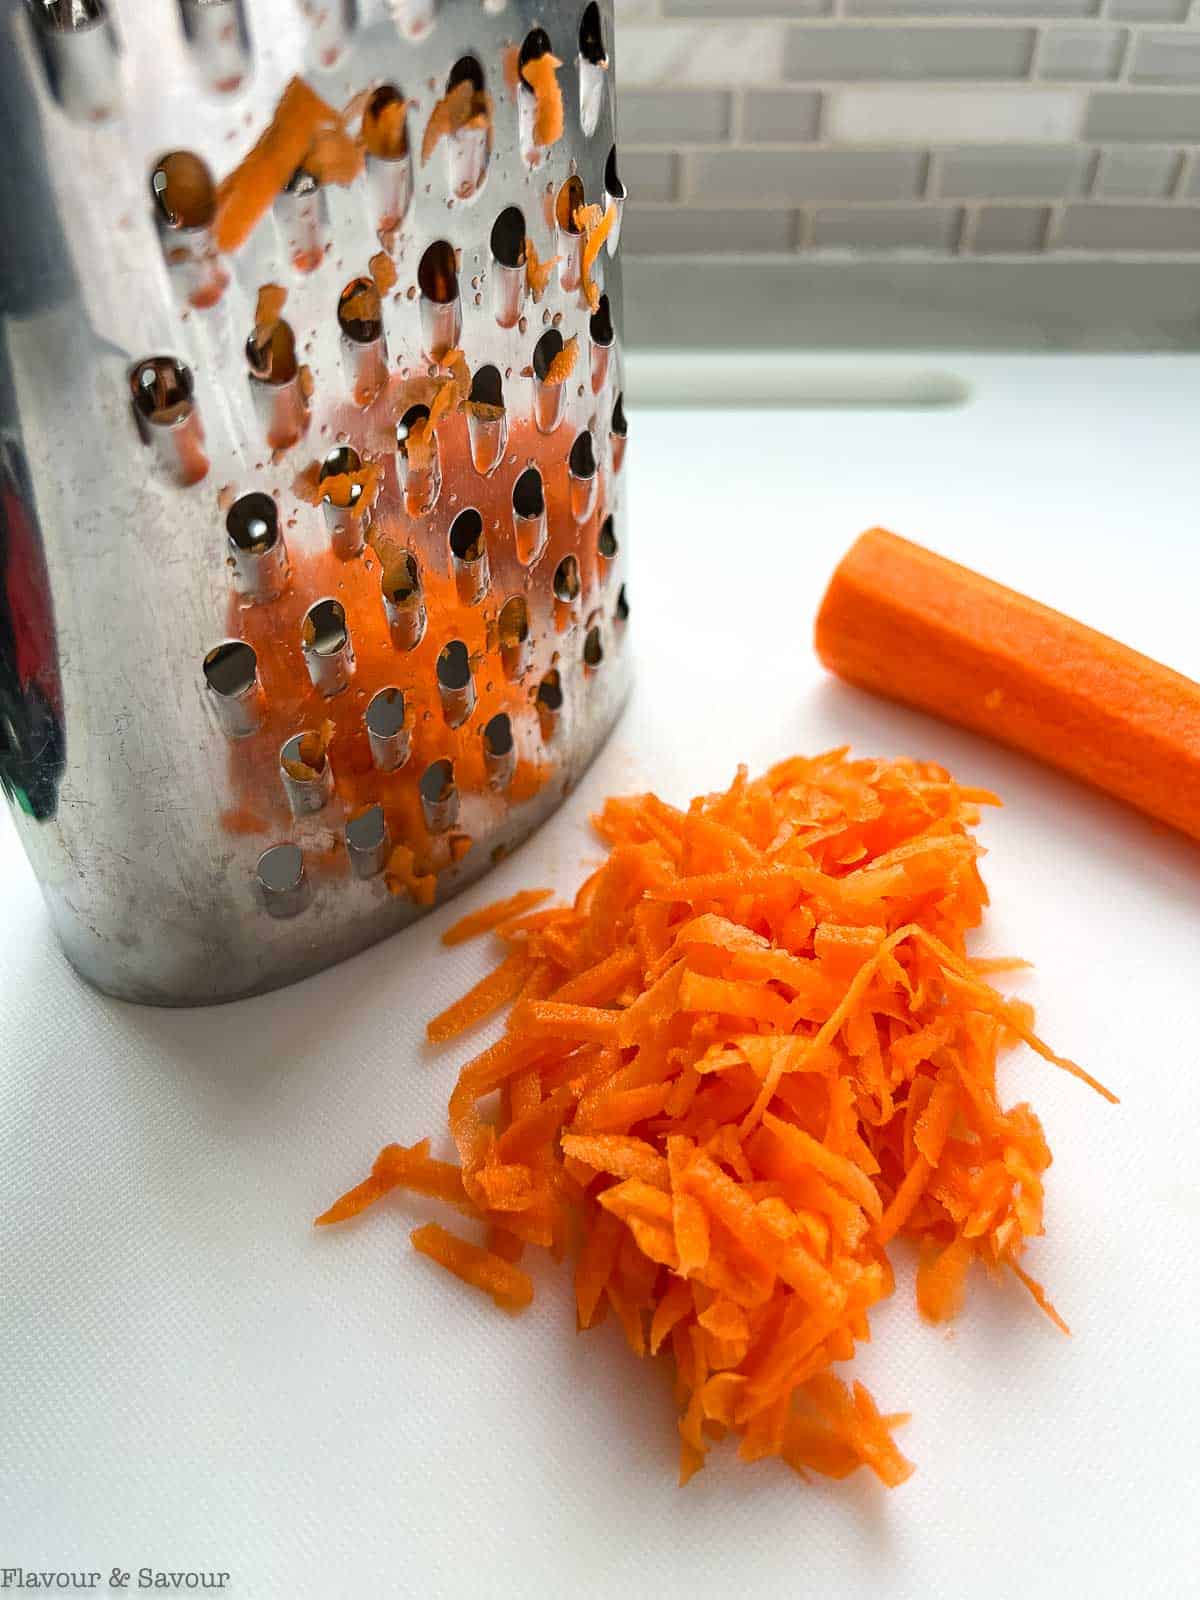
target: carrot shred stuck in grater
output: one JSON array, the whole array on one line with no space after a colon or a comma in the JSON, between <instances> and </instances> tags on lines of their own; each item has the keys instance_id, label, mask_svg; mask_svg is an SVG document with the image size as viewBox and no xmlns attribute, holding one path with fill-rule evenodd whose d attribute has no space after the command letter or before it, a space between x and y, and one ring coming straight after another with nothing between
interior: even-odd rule
<instances>
[{"instance_id":1,"label":"carrot shred stuck in grater","mask_svg":"<svg viewBox=\"0 0 1200 1600\"><path fill-rule=\"evenodd\" d=\"M218 1002L287 984L364 949L474 882L540 824L571 790L611 729L629 688L618 230L624 197L613 144L612 2L399 0L374 8L305 3L273 10L268 53L255 0L182 0L127 25L124 8L98 0L37 0L0 21L0 90L21 128L0 182L8 215L38 215L6 256L0 394L0 777L68 958L102 990L164 1006Z\"/></svg>"}]
</instances>

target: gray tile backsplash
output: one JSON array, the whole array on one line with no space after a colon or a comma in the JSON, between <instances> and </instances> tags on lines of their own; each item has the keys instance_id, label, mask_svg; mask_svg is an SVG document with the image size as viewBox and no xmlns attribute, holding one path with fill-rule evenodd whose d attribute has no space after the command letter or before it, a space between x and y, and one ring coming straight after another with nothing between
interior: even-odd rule
<instances>
[{"instance_id":1,"label":"gray tile backsplash","mask_svg":"<svg viewBox=\"0 0 1200 1600\"><path fill-rule=\"evenodd\" d=\"M962 225L963 212L959 207L914 205L817 208L812 214L812 243L817 248L863 251L888 250L921 251L943 254L955 247Z\"/></svg>"},{"instance_id":2,"label":"gray tile backsplash","mask_svg":"<svg viewBox=\"0 0 1200 1600\"><path fill-rule=\"evenodd\" d=\"M1085 148L1003 146L951 149L934 155L935 171L930 187L938 197L954 199L1052 199L1083 194L1093 157Z\"/></svg>"},{"instance_id":3,"label":"gray tile backsplash","mask_svg":"<svg viewBox=\"0 0 1200 1600\"><path fill-rule=\"evenodd\" d=\"M1200 251L1200 209L1187 206L1157 205L1105 205L1084 204L1066 206L1057 244L1064 249L1074 248L1091 251Z\"/></svg>"},{"instance_id":4,"label":"gray tile backsplash","mask_svg":"<svg viewBox=\"0 0 1200 1600\"><path fill-rule=\"evenodd\" d=\"M1061 27L1044 31L1036 66L1037 76L1050 81L1090 82L1118 78L1129 37L1128 29L1095 26L1088 28Z\"/></svg>"},{"instance_id":5,"label":"gray tile backsplash","mask_svg":"<svg viewBox=\"0 0 1200 1600\"><path fill-rule=\"evenodd\" d=\"M620 170L630 193L625 247L632 255L822 255L1041 256L1072 260L1082 255L1200 256L1200 0L617 0Z\"/></svg>"},{"instance_id":6,"label":"gray tile backsplash","mask_svg":"<svg viewBox=\"0 0 1200 1600\"><path fill-rule=\"evenodd\" d=\"M1109 0L1107 14L1113 18L1132 21L1184 22L1188 19L1191 0Z\"/></svg>"},{"instance_id":7,"label":"gray tile backsplash","mask_svg":"<svg viewBox=\"0 0 1200 1600\"><path fill-rule=\"evenodd\" d=\"M917 198L923 187L927 157L919 151L859 151L799 149L792 151L769 150L698 152L690 158L691 186L686 197L698 205L715 201L735 207L836 200L855 201L879 201Z\"/></svg>"},{"instance_id":8,"label":"gray tile backsplash","mask_svg":"<svg viewBox=\"0 0 1200 1600\"><path fill-rule=\"evenodd\" d=\"M1171 194L1176 186L1183 157L1180 152L1170 147L1118 146L1101 152L1091 194L1102 199L1137 198L1162 199Z\"/></svg>"},{"instance_id":9,"label":"gray tile backsplash","mask_svg":"<svg viewBox=\"0 0 1200 1600\"><path fill-rule=\"evenodd\" d=\"M1175 29L1142 32L1136 46L1130 70L1130 78L1137 83L1200 84L1200 28L1191 33Z\"/></svg>"},{"instance_id":10,"label":"gray tile backsplash","mask_svg":"<svg viewBox=\"0 0 1200 1600\"><path fill-rule=\"evenodd\" d=\"M819 135L822 97L819 92L789 89L785 90L764 90L742 99L740 133L741 143L777 143L792 144L815 143Z\"/></svg>"},{"instance_id":11,"label":"gray tile backsplash","mask_svg":"<svg viewBox=\"0 0 1200 1600\"><path fill-rule=\"evenodd\" d=\"M1050 207L1022 206L985 206L978 213L963 242L964 248L975 254L1025 254L1035 252L1042 248L1051 215Z\"/></svg>"},{"instance_id":12,"label":"gray tile backsplash","mask_svg":"<svg viewBox=\"0 0 1200 1600\"><path fill-rule=\"evenodd\" d=\"M1033 28L936 26L893 26L854 23L850 25L790 30L785 46L783 76L798 81L1023 79L1027 76L1036 38Z\"/></svg>"}]
</instances>

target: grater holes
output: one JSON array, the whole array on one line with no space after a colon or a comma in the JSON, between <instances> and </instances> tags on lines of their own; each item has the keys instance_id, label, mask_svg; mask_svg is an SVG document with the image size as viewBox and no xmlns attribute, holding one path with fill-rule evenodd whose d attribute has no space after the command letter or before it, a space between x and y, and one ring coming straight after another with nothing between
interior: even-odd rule
<instances>
[{"instance_id":1,"label":"grater holes","mask_svg":"<svg viewBox=\"0 0 1200 1600\"><path fill-rule=\"evenodd\" d=\"M614 614L616 622L621 625L626 623L630 613L630 608L625 584L622 584L618 593Z\"/></svg>"},{"instance_id":2,"label":"grater holes","mask_svg":"<svg viewBox=\"0 0 1200 1600\"><path fill-rule=\"evenodd\" d=\"M41 0L32 7L37 18L49 31L61 33L76 33L86 31L107 17L107 10L102 0Z\"/></svg>"},{"instance_id":3,"label":"grater holes","mask_svg":"<svg viewBox=\"0 0 1200 1600\"><path fill-rule=\"evenodd\" d=\"M357 277L348 283L339 296L337 314L339 328L344 337L357 344L370 344L379 338L383 330L382 307L378 291L371 278Z\"/></svg>"},{"instance_id":4,"label":"grater holes","mask_svg":"<svg viewBox=\"0 0 1200 1600\"><path fill-rule=\"evenodd\" d=\"M470 82L476 92L482 92L485 86L484 72L481 64L475 56L468 54L458 59L451 68L446 78L446 91L448 92L462 82Z\"/></svg>"},{"instance_id":5,"label":"grater holes","mask_svg":"<svg viewBox=\"0 0 1200 1600\"><path fill-rule=\"evenodd\" d=\"M422 295L434 304L447 305L455 301L459 294L456 257L453 247L445 240L437 240L428 246L422 256L418 271L418 282Z\"/></svg>"},{"instance_id":6,"label":"grater holes","mask_svg":"<svg viewBox=\"0 0 1200 1600\"><path fill-rule=\"evenodd\" d=\"M611 312L611 304L607 294L601 294L596 312L591 315L589 326L589 335L593 345L608 347L613 343L615 335Z\"/></svg>"},{"instance_id":7,"label":"grater holes","mask_svg":"<svg viewBox=\"0 0 1200 1600\"><path fill-rule=\"evenodd\" d=\"M583 12L580 23L578 41L580 55L584 61L598 67L607 66L607 54L604 41L602 23L599 7L594 0L590 0Z\"/></svg>"},{"instance_id":8,"label":"grater holes","mask_svg":"<svg viewBox=\"0 0 1200 1600\"><path fill-rule=\"evenodd\" d=\"M379 691L369 703L364 719L373 761L378 770L386 772L395 771L405 764L411 751L405 698L400 688L390 687Z\"/></svg>"},{"instance_id":9,"label":"grater holes","mask_svg":"<svg viewBox=\"0 0 1200 1600\"><path fill-rule=\"evenodd\" d=\"M592 392L598 395L607 381L615 335L612 319L610 302L607 294L601 294L596 311L592 315L589 322L591 381Z\"/></svg>"},{"instance_id":10,"label":"grater holes","mask_svg":"<svg viewBox=\"0 0 1200 1600\"><path fill-rule=\"evenodd\" d=\"M577 523L585 523L594 511L598 494L597 469L593 439L590 430L584 429L574 440L568 457L569 481L569 495L572 514Z\"/></svg>"},{"instance_id":11,"label":"grater holes","mask_svg":"<svg viewBox=\"0 0 1200 1600\"><path fill-rule=\"evenodd\" d=\"M418 284L421 294L421 314L424 351L437 360L457 344L461 329L461 321L457 258L453 247L444 239L431 243L422 255L418 270Z\"/></svg>"},{"instance_id":12,"label":"grater holes","mask_svg":"<svg viewBox=\"0 0 1200 1600\"><path fill-rule=\"evenodd\" d=\"M504 409L504 402L502 378L498 367L493 364L488 364L478 368L473 375L469 395L469 403L493 407Z\"/></svg>"},{"instance_id":13,"label":"grater holes","mask_svg":"<svg viewBox=\"0 0 1200 1600\"><path fill-rule=\"evenodd\" d=\"M362 116L361 133L367 153L379 161L392 162L404 159L409 153L407 126L406 103L400 89L389 83L377 87L369 97Z\"/></svg>"},{"instance_id":14,"label":"grater holes","mask_svg":"<svg viewBox=\"0 0 1200 1600\"><path fill-rule=\"evenodd\" d=\"M506 601L499 614L497 626L501 659L506 676L511 680L519 678L527 665L531 646L528 608L523 596L513 596Z\"/></svg>"},{"instance_id":15,"label":"grater holes","mask_svg":"<svg viewBox=\"0 0 1200 1600\"><path fill-rule=\"evenodd\" d=\"M549 743L554 737L559 727L564 700L561 677L557 669L551 669L540 682L535 699L541 734L544 742Z\"/></svg>"},{"instance_id":16,"label":"grater holes","mask_svg":"<svg viewBox=\"0 0 1200 1600\"><path fill-rule=\"evenodd\" d=\"M261 855L257 864L257 876L260 883L268 891L279 893L295 888L300 882L303 872L303 859L301 850L293 843L283 843L270 848Z\"/></svg>"},{"instance_id":17,"label":"grater holes","mask_svg":"<svg viewBox=\"0 0 1200 1600\"><path fill-rule=\"evenodd\" d=\"M531 466L521 473L514 486L512 495L513 519L517 558L523 565L529 566L541 555L548 536L548 527L543 480L537 468Z\"/></svg>"},{"instance_id":18,"label":"grater holes","mask_svg":"<svg viewBox=\"0 0 1200 1600\"><path fill-rule=\"evenodd\" d=\"M486 179L492 142L491 101L485 90L485 75L479 60L474 55L466 55L455 62L446 79L446 97L464 86L469 86L467 118L444 138L448 185L452 196L465 200L475 195ZM435 107L426 130L426 138L439 110Z\"/></svg>"},{"instance_id":19,"label":"grater holes","mask_svg":"<svg viewBox=\"0 0 1200 1600\"><path fill-rule=\"evenodd\" d=\"M568 460L570 472L577 478L586 479L593 478L597 470L593 439L590 430L585 429L578 434L571 447Z\"/></svg>"},{"instance_id":20,"label":"grater holes","mask_svg":"<svg viewBox=\"0 0 1200 1600\"><path fill-rule=\"evenodd\" d=\"M439 687L447 691L458 691L467 687L471 680L469 652L464 642L460 640L451 640L438 655L436 668Z\"/></svg>"},{"instance_id":21,"label":"grater holes","mask_svg":"<svg viewBox=\"0 0 1200 1600\"><path fill-rule=\"evenodd\" d=\"M237 699L246 694L254 687L257 677L257 657L253 647L242 641L226 641L211 649L204 658L203 667L204 676L210 690L221 699Z\"/></svg>"},{"instance_id":22,"label":"grater holes","mask_svg":"<svg viewBox=\"0 0 1200 1600\"><path fill-rule=\"evenodd\" d=\"M384 569L382 580L382 591L386 599L397 605L404 604L420 592L420 577L417 562L411 552L405 551Z\"/></svg>"},{"instance_id":23,"label":"grater holes","mask_svg":"<svg viewBox=\"0 0 1200 1600\"><path fill-rule=\"evenodd\" d=\"M289 738L281 748L279 758L280 778L293 816L298 819L321 811L334 794L334 775L323 738L311 730L306 730Z\"/></svg>"},{"instance_id":24,"label":"grater holes","mask_svg":"<svg viewBox=\"0 0 1200 1600\"><path fill-rule=\"evenodd\" d=\"M389 837L384 811L380 804L374 803L366 806L347 821L344 832L347 851L353 873L358 879L370 879L383 870L389 852Z\"/></svg>"},{"instance_id":25,"label":"grater holes","mask_svg":"<svg viewBox=\"0 0 1200 1600\"><path fill-rule=\"evenodd\" d=\"M108 119L118 108L121 95L121 76L117 36L104 0L38 0L34 3L18 9L28 10L52 95L67 116L76 122L93 123Z\"/></svg>"},{"instance_id":26,"label":"grater holes","mask_svg":"<svg viewBox=\"0 0 1200 1600\"><path fill-rule=\"evenodd\" d=\"M191 371L185 364L172 357L152 357L139 362L130 374L130 388L135 409L145 422L156 427L170 427L191 413L193 401L194 383Z\"/></svg>"},{"instance_id":27,"label":"grater holes","mask_svg":"<svg viewBox=\"0 0 1200 1600\"><path fill-rule=\"evenodd\" d=\"M318 475L318 482L323 483L332 478L357 472L361 469L361 458L359 453L354 447L347 444L337 446L323 458ZM355 484L354 489L361 489L361 485Z\"/></svg>"},{"instance_id":28,"label":"grater holes","mask_svg":"<svg viewBox=\"0 0 1200 1600\"><path fill-rule=\"evenodd\" d=\"M279 542L278 508L273 497L262 492L251 492L236 500L227 514L226 527L229 538L239 551L256 556L268 555Z\"/></svg>"},{"instance_id":29,"label":"grater holes","mask_svg":"<svg viewBox=\"0 0 1200 1600\"><path fill-rule=\"evenodd\" d=\"M349 634L345 611L339 601L327 597L315 603L306 614L302 630L302 639L306 649L319 656L328 658L335 656L346 648L349 642Z\"/></svg>"},{"instance_id":30,"label":"grater holes","mask_svg":"<svg viewBox=\"0 0 1200 1600\"><path fill-rule=\"evenodd\" d=\"M397 649L410 650L416 646L424 635L426 624L426 612L421 593L420 572L415 558L409 551L404 551L385 566L381 580L381 591L393 642Z\"/></svg>"},{"instance_id":31,"label":"grater holes","mask_svg":"<svg viewBox=\"0 0 1200 1600\"><path fill-rule=\"evenodd\" d=\"M306 614L301 630L302 649L313 685L323 697L332 698L347 687L356 665L344 609L338 600L326 598L315 603Z\"/></svg>"},{"instance_id":32,"label":"grater holes","mask_svg":"<svg viewBox=\"0 0 1200 1600\"><path fill-rule=\"evenodd\" d=\"M137 362L129 373L130 398L135 422L143 444L150 448L155 468L161 476L180 487L189 487L201 481L207 474L209 463L204 447L204 435L200 417L193 398L193 377L189 368L174 357L156 356Z\"/></svg>"},{"instance_id":33,"label":"grater holes","mask_svg":"<svg viewBox=\"0 0 1200 1600\"><path fill-rule=\"evenodd\" d=\"M318 471L318 487L326 485L321 502L334 553L341 559L350 559L360 553L364 545L367 526L370 520L370 507L358 507L365 491L361 481L351 481L347 498L335 480L361 471L362 462L358 451L349 445L341 445L326 454Z\"/></svg>"},{"instance_id":34,"label":"grater holes","mask_svg":"<svg viewBox=\"0 0 1200 1600\"><path fill-rule=\"evenodd\" d=\"M482 517L475 508L467 508L458 514L451 527L449 538L451 550L456 560L467 564L478 562L485 555L484 531Z\"/></svg>"},{"instance_id":35,"label":"grater holes","mask_svg":"<svg viewBox=\"0 0 1200 1600\"><path fill-rule=\"evenodd\" d=\"M508 432L502 378L498 367L491 363L478 368L473 375L466 407L467 427L473 465L482 476L489 476L500 465L507 442Z\"/></svg>"},{"instance_id":36,"label":"grater holes","mask_svg":"<svg viewBox=\"0 0 1200 1600\"><path fill-rule=\"evenodd\" d=\"M495 789L505 788L511 780L515 767L516 753L511 720L507 713L501 712L491 718L483 730L482 737L484 764L490 786Z\"/></svg>"},{"instance_id":37,"label":"grater holes","mask_svg":"<svg viewBox=\"0 0 1200 1600\"><path fill-rule=\"evenodd\" d=\"M308 23L313 53L322 68L328 69L336 65L341 58L346 47L348 34L357 20L354 0L299 0L299 8Z\"/></svg>"},{"instance_id":38,"label":"grater holes","mask_svg":"<svg viewBox=\"0 0 1200 1600\"><path fill-rule=\"evenodd\" d=\"M163 227L176 232L208 227L214 218L216 203L216 189L209 167L200 157L189 151L177 150L162 156L152 169L150 185L158 219Z\"/></svg>"},{"instance_id":39,"label":"grater holes","mask_svg":"<svg viewBox=\"0 0 1200 1600\"><path fill-rule=\"evenodd\" d=\"M474 707L476 697L468 649L464 641L455 639L444 646L437 659L436 674L444 719L449 727L456 728L466 721Z\"/></svg>"},{"instance_id":40,"label":"grater holes","mask_svg":"<svg viewBox=\"0 0 1200 1600\"><path fill-rule=\"evenodd\" d=\"M535 344L532 361L533 372L539 382L544 382L551 365L564 346L562 334L554 327L545 331Z\"/></svg>"},{"instance_id":41,"label":"grater holes","mask_svg":"<svg viewBox=\"0 0 1200 1600\"><path fill-rule=\"evenodd\" d=\"M580 23L578 36L579 58L579 111L581 130L589 139L596 130L604 100L608 64L601 19L598 5L593 0L584 9Z\"/></svg>"},{"instance_id":42,"label":"grater holes","mask_svg":"<svg viewBox=\"0 0 1200 1600\"><path fill-rule=\"evenodd\" d=\"M499 214L492 228L490 239L491 254L496 262L507 268L516 269L523 267L527 232L524 214L518 206L509 206Z\"/></svg>"},{"instance_id":43,"label":"grater holes","mask_svg":"<svg viewBox=\"0 0 1200 1600\"><path fill-rule=\"evenodd\" d=\"M545 511L545 503L543 481L538 468L530 466L517 479L513 489L512 500L514 513L520 518L532 518L542 516Z\"/></svg>"},{"instance_id":44,"label":"grater holes","mask_svg":"<svg viewBox=\"0 0 1200 1600\"><path fill-rule=\"evenodd\" d=\"M181 21L187 46L208 87L219 93L232 93L243 81L248 63L249 45L242 0L178 0Z\"/></svg>"},{"instance_id":45,"label":"grater holes","mask_svg":"<svg viewBox=\"0 0 1200 1600\"><path fill-rule=\"evenodd\" d=\"M534 91L524 79L523 70L526 66L551 52L551 41L546 31L540 27L535 27L526 36L521 46L518 57L518 79L521 91L532 97Z\"/></svg>"},{"instance_id":46,"label":"grater holes","mask_svg":"<svg viewBox=\"0 0 1200 1600\"><path fill-rule=\"evenodd\" d=\"M572 554L567 554L559 563L555 571L552 585L554 594L557 600L565 604L572 604L579 596L581 589L580 573L577 558Z\"/></svg>"},{"instance_id":47,"label":"grater holes","mask_svg":"<svg viewBox=\"0 0 1200 1600\"><path fill-rule=\"evenodd\" d=\"M252 331L246 342L245 351L252 379L279 388L295 379L298 373L295 349L295 337L290 325L282 318L266 328Z\"/></svg>"},{"instance_id":48,"label":"grater holes","mask_svg":"<svg viewBox=\"0 0 1200 1600\"><path fill-rule=\"evenodd\" d=\"M615 144L610 149L605 163L604 174L604 183L606 194L612 198L614 202L622 203L628 198L628 192L618 173L617 148Z\"/></svg>"},{"instance_id":49,"label":"grater holes","mask_svg":"<svg viewBox=\"0 0 1200 1600\"><path fill-rule=\"evenodd\" d=\"M614 519L610 514L604 520L601 525L598 537L598 553L605 561L613 561L619 553L619 545L615 534Z\"/></svg>"},{"instance_id":50,"label":"grater holes","mask_svg":"<svg viewBox=\"0 0 1200 1600\"><path fill-rule=\"evenodd\" d=\"M488 722L483 731L483 738L486 751L497 758L510 754L513 749L513 737L511 720L507 713L502 712L497 714Z\"/></svg>"},{"instance_id":51,"label":"grater holes","mask_svg":"<svg viewBox=\"0 0 1200 1600\"><path fill-rule=\"evenodd\" d=\"M271 847L260 856L256 865L255 880L260 897L269 915L278 918L286 918L296 915L305 909L311 898L311 891L305 872L302 852L295 843L285 842Z\"/></svg>"},{"instance_id":52,"label":"grater holes","mask_svg":"<svg viewBox=\"0 0 1200 1600\"><path fill-rule=\"evenodd\" d=\"M581 235L581 230L576 220L576 212L585 205L585 190L581 179L576 175L570 175L558 190L555 203L555 214L557 225L561 232L571 235Z\"/></svg>"},{"instance_id":53,"label":"grater holes","mask_svg":"<svg viewBox=\"0 0 1200 1600\"><path fill-rule=\"evenodd\" d=\"M406 707L403 693L399 688L389 687L378 692L372 699L365 714L365 722L369 734L381 739L392 739L405 729Z\"/></svg>"},{"instance_id":54,"label":"grater holes","mask_svg":"<svg viewBox=\"0 0 1200 1600\"><path fill-rule=\"evenodd\" d=\"M591 671L598 669L603 662L604 654L600 628L594 623L587 630L585 637L583 649L583 660L586 668Z\"/></svg>"},{"instance_id":55,"label":"grater holes","mask_svg":"<svg viewBox=\"0 0 1200 1600\"><path fill-rule=\"evenodd\" d=\"M396 437L398 446L403 448L409 434L416 423L428 419L430 415L430 408L423 404L417 403L407 409L396 426Z\"/></svg>"},{"instance_id":56,"label":"grater holes","mask_svg":"<svg viewBox=\"0 0 1200 1600\"><path fill-rule=\"evenodd\" d=\"M459 797L455 779L453 763L448 758L442 758L428 765L421 777L419 785L420 798L427 830L432 833L443 832L452 826L458 817Z\"/></svg>"},{"instance_id":57,"label":"grater holes","mask_svg":"<svg viewBox=\"0 0 1200 1600\"><path fill-rule=\"evenodd\" d=\"M463 510L455 519L450 530L449 541L458 597L461 603L468 606L477 604L487 592L490 576L482 517L474 507Z\"/></svg>"},{"instance_id":58,"label":"grater holes","mask_svg":"<svg viewBox=\"0 0 1200 1600\"><path fill-rule=\"evenodd\" d=\"M621 439L627 438L628 426L624 408L622 391L617 394L612 413L612 432Z\"/></svg>"}]
</instances>

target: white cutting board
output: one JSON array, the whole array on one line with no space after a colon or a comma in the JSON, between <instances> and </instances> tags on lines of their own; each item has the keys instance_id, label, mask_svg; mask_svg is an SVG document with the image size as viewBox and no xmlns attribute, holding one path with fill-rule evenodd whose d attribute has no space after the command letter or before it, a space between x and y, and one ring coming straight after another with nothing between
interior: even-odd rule
<instances>
[{"instance_id":1,"label":"white cutting board","mask_svg":"<svg viewBox=\"0 0 1200 1600\"><path fill-rule=\"evenodd\" d=\"M110 1002L84 988L58 955L12 828L0 825L0 1566L103 1571L225 1570L234 1597L553 1596L1184 1596L1199 1584L1200 1261L1200 850L1024 759L826 680L810 651L811 623L828 571L859 530L878 521L1066 610L1200 678L1196 358L936 358L894 364L953 372L974 387L962 409L635 413L629 455L638 690L612 742L566 810L466 902L300 988L210 1012L165 1013ZM538 882L572 890L596 851L584 818L605 793L653 785L674 802L729 780L735 768L848 741L864 752L934 757L1008 802L983 824L993 908L976 948L1031 957L1037 969L1020 982L1048 1038L1121 1094L1119 1108L1025 1054L1010 1057L1003 1092L1035 1102L1053 1147L1045 1238L1026 1257L1076 1332L1064 1340L1013 1284L974 1283L966 1315L950 1333L925 1328L915 1316L908 1262L856 1365L885 1410L912 1409L901 1443L919 1471L890 1496L869 1478L803 1485L777 1462L742 1468L723 1450L685 1492L674 1486L677 1444L666 1370L629 1356L614 1326L575 1336L569 1271L539 1260L535 1307L512 1320L411 1252L407 1231L438 1208L399 1200L340 1233L313 1233L308 1219L365 1171L381 1142L444 1135L444 1107L462 1049L425 1049L422 1022L484 969L483 950L439 951L437 936L467 905Z\"/></svg>"}]
</instances>

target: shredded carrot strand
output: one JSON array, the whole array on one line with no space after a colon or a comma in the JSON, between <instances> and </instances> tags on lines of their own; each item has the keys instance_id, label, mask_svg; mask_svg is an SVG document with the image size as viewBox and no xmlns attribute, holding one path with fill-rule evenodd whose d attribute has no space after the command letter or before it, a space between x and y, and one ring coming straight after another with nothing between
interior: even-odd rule
<instances>
[{"instance_id":1,"label":"shredded carrot strand","mask_svg":"<svg viewBox=\"0 0 1200 1600\"><path fill-rule=\"evenodd\" d=\"M452 946L465 942L493 930L502 924L520 916L550 897L552 891L547 889L522 890L504 900L493 902L461 918L442 934L442 944Z\"/></svg>"}]
</instances>

